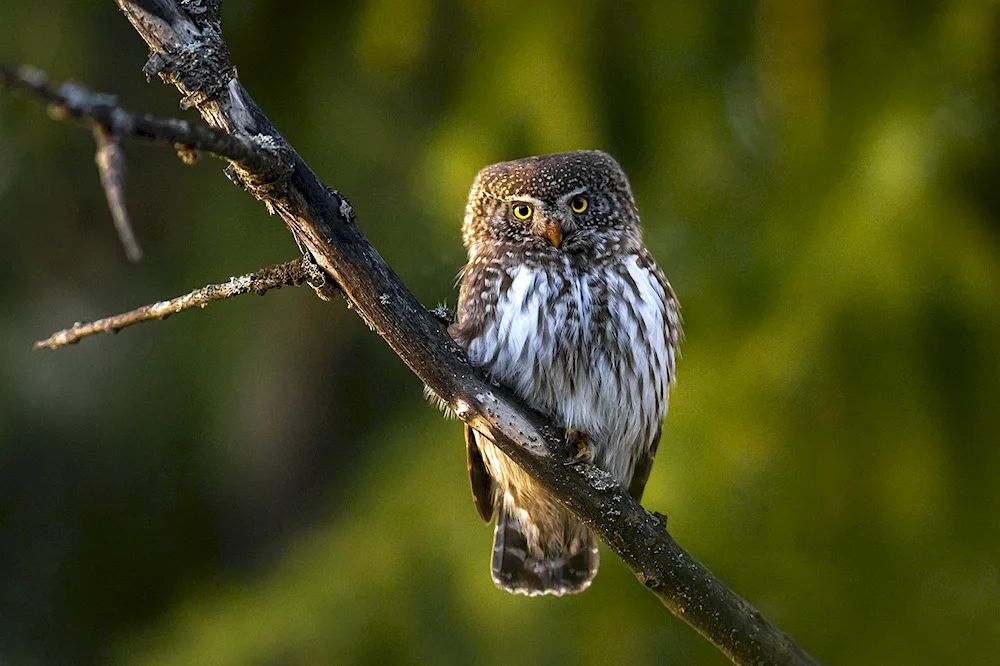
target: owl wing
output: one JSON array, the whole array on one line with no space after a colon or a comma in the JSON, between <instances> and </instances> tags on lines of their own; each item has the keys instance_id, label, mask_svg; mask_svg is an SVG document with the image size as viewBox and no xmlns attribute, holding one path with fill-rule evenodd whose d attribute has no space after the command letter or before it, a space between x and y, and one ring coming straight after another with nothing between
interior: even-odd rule
<instances>
[{"instance_id":1,"label":"owl wing","mask_svg":"<svg viewBox=\"0 0 1000 666\"><path fill-rule=\"evenodd\" d=\"M484 299L485 282L484 261L470 261L459 274L460 291L455 323L449 327L449 333L454 340L467 349L470 342L481 334L486 324L486 304L490 297L488 293ZM477 440L481 435L467 424L464 430L467 455L467 465L475 504L478 514L487 522L491 521L494 515L496 486L487 469Z\"/></svg>"},{"instance_id":2,"label":"owl wing","mask_svg":"<svg viewBox=\"0 0 1000 666\"><path fill-rule=\"evenodd\" d=\"M467 463L475 506L482 519L488 523L493 519L495 506L495 485L493 480L486 468L477 440L478 433L471 427L465 424L465 438L467 450Z\"/></svg>"},{"instance_id":3,"label":"owl wing","mask_svg":"<svg viewBox=\"0 0 1000 666\"><path fill-rule=\"evenodd\" d=\"M632 478L628 487L629 494L633 496L637 501L640 501L651 471L661 436L662 430L662 425L657 431L649 447L641 453L635 467Z\"/></svg>"},{"instance_id":4,"label":"owl wing","mask_svg":"<svg viewBox=\"0 0 1000 666\"><path fill-rule=\"evenodd\" d=\"M667 386L675 381L675 359L681 335L681 327L678 303L674 291L648 251L644 249L639 255L639 264L648 270L656 279L663 291L664 307L663 311L665 331L664 340L667 346L668 361L667 366ZM662 433L662 421L658 426L656 432L649 445L640 453L628 488L629 492L636 500L640 500L649 477Z\"/></svg>"},{"instance_id":5,"label":"owl wing","mask_svg":"<svg viewBox=\"0 0 1000 666\"><path fill-rule=\"evenodd\" d=\"M665 340L668 356L667 373L668 384L672 384L675 380L675 363L683 333L679 304L674 290L647 249L643 248L638 257L638 263L652 274L663 291L663 312L665 331ZM658 440L659 436L654 439Z\"/></svg>"}]
</instances>

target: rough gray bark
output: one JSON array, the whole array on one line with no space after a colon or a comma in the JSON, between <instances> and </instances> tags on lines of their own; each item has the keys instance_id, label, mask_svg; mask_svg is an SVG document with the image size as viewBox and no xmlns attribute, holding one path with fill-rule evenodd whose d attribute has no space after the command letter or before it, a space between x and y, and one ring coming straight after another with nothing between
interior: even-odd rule
<instances>
[{"instance_id":1,"label":"rough gray bark","mask_svg":"<svg viewBox=\"0 0 1000 666\"><path fill-rule=\"evenodd\" d=\"M221 36L217 0L114 0L153 52L145 70L177 86L185 97L182 106L195 107L209 124L271 153L261 170L251 159L231 163L226 173L282 217L300 245L342 290L349 303L417 375L457 416L493 439L513 459L601 536L634 572L638 579L670 609L738 664L812 664L818 663L683 549L667 534L665 518L645 510L604 472L590 465L566 466L560 430L544 417L528 409L508 392L487 382L468 365L461 350L448 336L443 325L417 301L358 229L348 201L325 186L277 131L237 79Z\"/></svg>"}]
</instances>

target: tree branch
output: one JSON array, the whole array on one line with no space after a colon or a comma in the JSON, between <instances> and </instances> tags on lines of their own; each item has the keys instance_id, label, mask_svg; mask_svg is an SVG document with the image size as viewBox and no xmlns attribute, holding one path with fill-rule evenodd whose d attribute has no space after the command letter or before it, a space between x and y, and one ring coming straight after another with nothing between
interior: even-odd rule
<instances>
[{"instance_id":1,"label":"tree branch","mask_svg":"<svg viewBox=\"0 0 1000 666\"><path fill-rule=\"evenodd\" d=\"M91 92L82 85L66 81L57 89L50 87L45 73L27 65L16 69L0 65L0 86L26 92L46 102L51 117L62 120L76 120L91 127L97 146L95 160L113 219L128 259L135 262L141 259L142 253L133 231L125 205L124 188L125 158L119 144L121 137L171 144L181 159L190 165L202 151L229 161L233 164L254 174L254 181L264 184L280 181L287 176L291 166L279 147L267 137L234 135L207 125L131 112L120 106L116 96Z\"/></svg>"},{"instance_id":2,"label":"tree branch","mask_svg":"<svg viewBox=\"0 0 1000 666\"><path fill-rule=\"evenodd\" d=\"M127 257L130 261L137 262L142 259L142 251L134 234L125 203L124 185L125 159L118 137L112 135L102 126L94 124L93 132L97 148L95 159L100 178L115 225Z\"/></svg>"},{"instance_id":3,"label":"tree branch","mask_svg":"<svg viewBox=\"0 0 1000 666\"><path fill-rule=\"evenodd\" d=\"M195 106L208 123L242 141L265 136L268 149L290 167L283 178L248 158L234 163L227 173L282 217L300 244L342 289L349 303L428 387L462 419L487 436L589 526L619 554L643 584L675 614L697 630L738 664L813 664L818 663L676 543L667 532L663 517L646 511L605 472L591 465L565 466L560 427L526 407L509 392L484 380L466 361L462 349L451 340L442 324L415 299L354 223L354 214L347 200L325 186L273 126L236 77L218 29L218 2L211 0L115 0L119 7L150 47L152 55L145 69L179 88L186 106Z\"/></svg>"},{"instance_id":4,"label":"tree branch","mask_svg":"<svg viewBox=\"0 0 1000 666\"><path fill-rule=\"evenodd\" d=\"M94 93L78 83L65 82L56 89L49 85L47 74L33 67L27 66L16 68L0 65L0 86L29 93L47 103L50 115L59 120L75 120L92 127L96 126L112 137L136 139L160 144L167 143L181 151L182 160L189 161L193 151L201 151L223 159L230 160L255 173L265 173L273 180L277 173L287 169L266 141L246 135L233 135L212 126L175 119L131 112L120 105L116 96L102 93Z\"/></svg>"},{"instance_id":5,"label":"tree branch","mask_svg":"<svg viewBox=\"0 0 1000 666\"><path fill-rule=\"evenodd\" d=\"M34 349L48 348L53 349L78 342L85 337L100 333L115 333L128 326L156 319L165 319L175 313L196 307L203 308L211 302L249 293L263 294L270 290L284 286L297 286L308 280L319 280L314 288L325 290L329 297L336 293L336 287L325 280L314 264L303 259L272 265L250 274L231 278L226 283L209 285L176 298L147 305L128 312L90 322L76 323L70 328L59 331L44 340L34 343Z\"/></svg>"}]
</instances>

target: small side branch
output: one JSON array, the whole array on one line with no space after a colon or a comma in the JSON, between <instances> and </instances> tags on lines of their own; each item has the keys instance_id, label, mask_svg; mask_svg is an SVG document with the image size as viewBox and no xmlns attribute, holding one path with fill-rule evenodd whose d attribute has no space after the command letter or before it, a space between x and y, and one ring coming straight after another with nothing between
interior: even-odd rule
<instances>
[{"instance_id":1,"label":"small side branch","mask_svg":"<svg viewBox=\"0 0 1000 666\"><path fill-rule=\"evenodd\" d=\"M17 68L0 65L0 86L22 91L47 103L50 115L59 120L69 119L100 126L109 134L118 138L130 138L173 145L185 162L189 162L191 154L198 151L235 162L245 170L258 174L274 174L273 180L288 170L281 156L270 149L269 142L256 138L231 134L205 124L132 112L122 107L114 95L93 92L78 83L66 82L56 88L49 85L47 75L34 67L24 66Z\"/></svg>"},{"instance_id":2,"label":"small side branch","mask_svg":"<svg viewBox=\"0 0 1000 666\"><path fill-rule=\"evenodd\" d=\"M79 342L82 338L99 333L116 333L123 328L146 321L157 319L165 319L172 314L196 307L202 308L212 302L251 292L261 295L272 289L287 285L297 286L308 280L324 279L314 264L305 260L297 260L264 268L253 273L233 278L223 284L212 284L176 298L143 306L132 311L89 322L78 323L34 344L35 349L48 348L52 349ZM335 293L335 288L327 281L315 284L314 288Z\"/></svg>"},{"instance_id":3,"label":"small side branch","mask_svg":"<svg viewBox=\"0 0 1000 666\"><path fill-rule=\"evenodd\" d=\"M95 159L103 189L120 239L128 259L133 262L139 262L142 257L142 251L133 231L125 203L124 185L125 169L125 157L118 138L112 135L99 125L94 125L93 132L97 148Z\"/></svg>"},{"instance_id":4,"label":"small side branch","mask_svg":"<svg viewBox=\"0 0 1000 666\"><path fill-rule=\"evenodd\" d=\"M50 116L59 120L74 120L91 127L97 146L95 161L116 228L128 259L134 262L141 260L142 252L133 231L125 203L124 188L125 159L119 139L128 138L172 145L182 161L191 165L202 151L231 162L230 177L248 188L275 188L281 185L291 171L292 166L280 143L273 136L234 134L207 125L131 112L122 107L114 95L95 93L76 83L67 82L56 88L49 85L47 74L27 65L15 69L0 64L0 86L24 92L47 103Z\"/></svg>"}]
</instances>

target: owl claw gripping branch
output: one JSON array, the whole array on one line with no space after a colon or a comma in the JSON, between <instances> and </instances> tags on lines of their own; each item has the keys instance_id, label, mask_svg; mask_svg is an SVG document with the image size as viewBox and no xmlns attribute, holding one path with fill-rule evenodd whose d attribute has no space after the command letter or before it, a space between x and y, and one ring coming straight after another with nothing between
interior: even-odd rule
<instances>
[{"instance_id":1,"label":"owl claw gripping branch","mask_svg":"<svg viewBox=\"0 0 1000 666\"><path fill-rule=\"evenodd\" d=\"M582 463L589 463L593 462L594 454L588 443L588 439L586 434L574 428L567 428L565 432L565 438L567 445L571 452L571 456L565 465L576 465Z\"/></svg>"},{"instance_id":2,"label":"owl claw gripping branch","mask_svg":"<svg viewBox=\"0 0 1000 666\"><path fill-rule=\"evenodd\" d=\"M482 169L473 183L462 232L470 259L462 271L456 322L448 330L467 351L470 362L513 391L530 406L567 426L567 440L576 450L570 462L593 461L640 499L651 469L667 407L669 385L673 382L680 335L679 305L670 286L642 241L639 219L628 180L614 158L597 151L575 151L500 163ZM485 521L496 519L491 567L493 580L500 589L528 595L577 593L587 588L597 573L599 558L596 536L480 433L466 426L467 460L476 508Z\"/></svg>"}]
</instances>

